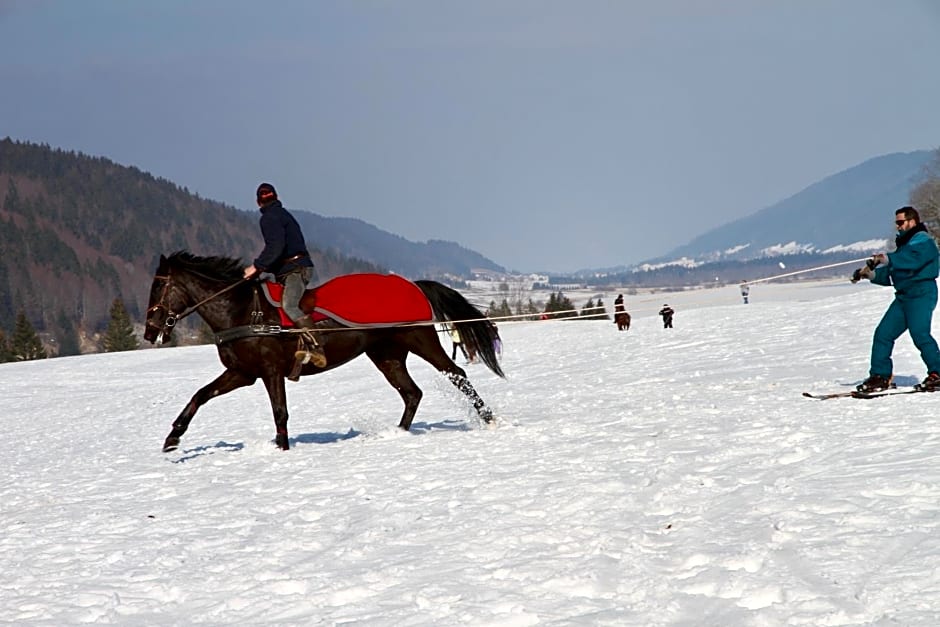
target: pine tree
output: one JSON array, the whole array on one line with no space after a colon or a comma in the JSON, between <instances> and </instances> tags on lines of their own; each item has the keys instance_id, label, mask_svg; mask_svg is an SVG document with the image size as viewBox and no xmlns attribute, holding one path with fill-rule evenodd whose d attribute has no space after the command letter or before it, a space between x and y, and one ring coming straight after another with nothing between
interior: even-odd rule
<instances>
[{"instance_id":1,"label":"pine tree","mask_svg":"<svg viewBox=\"0 0 940 627\"><path fill-rule=\"evenodd\" d=\"M132 324L123 302L120 298L115 298L110 309L110 320L105 334L104 345L106 352L117 352L138 349L139 343L134 333Z\"/></svg>"},{"instance_id":2,"label":"pine tree","mask_svg":"<svg viewBox=\"0 0 940 627\"><path fill-rule=\"evenodd\" d=\"M21 361L44 359L48 356L46 351L35 329L29 321L23 311L20 311L17 316L14 329L14 334L10 343L10 347L14 360Z\"/></svg>"},{"instance_id":3,"label":"pine tree","mask_svg":"<svg viewBox=\"0 0 940 627\"><path fill-rule=\"evenodd\" d=\"M60 310L56 323L58 328L57 338L58 348L58 356L62 357L76 355L80 355L80 341L76 327L69 319L67 314L64 310Z\"/></svg>"},{"instance_id":4,"label":"pine tree","mask_svg":"<svg viewBox=\"0 0 940 627\"><path fill-rule=\"evenodd\" d=\"M550 296L544 311L548 314L550 318L564 318L575 317L578 315L572 301L560 291L557 294L553 293Z\"/></svg>"},{"instance_id":5,"label":"pine tree","mask_svg":"<svg viewBox=\"0 0 940 627\"><path fill-rule=\"evenodd\" d=\"M15 359L8 341L4 332L0 328L0 363L4 363L14 361Z\"/></svg>"},{"instance_id":6,"label":"pine tree","mask_svg":"<svg viewBox=\"0 0 940 627\"><path fill-rule=\"evenodd\" d=\"M602 301L599 297L597 304L594 303L593 298L590 298L585 304L580 313L581 319L590 320L605 319L609 320L610 319L606 312Z\"/></svg>"},{"instance_id":7,"label":"pine tree","mask_svg":"<svg viewBox=\"0 0 940 627\"><path fill-rule=\"evenodd\" d=\"M594 310L595 306L594 303L593 298L589 298L582 309L580 313L581 319L589 319L595 314Z\"/></svg>"},{"instance_id":8,"label":"pine tree","mask_svg":"<svg viewBox=\"0 0 940 627\"><path fill-rule=\"evenodd\" d=\"M559 297L558 301L559 311L556 317L565 318L574 317L578 316L574 303L566 296L559 292Z\"/></svg>"},{"instance_id":9,"label":"pine tree","mask_svg":"<svg viewBox=\"0 0 940 627\"><path fill-rule=\"evenodd\" d=\"M487 312L487 317L512 317L512 310L507 300L503 299L498 305L495 300L491 300Z\"/></svg>"}]
</instances>

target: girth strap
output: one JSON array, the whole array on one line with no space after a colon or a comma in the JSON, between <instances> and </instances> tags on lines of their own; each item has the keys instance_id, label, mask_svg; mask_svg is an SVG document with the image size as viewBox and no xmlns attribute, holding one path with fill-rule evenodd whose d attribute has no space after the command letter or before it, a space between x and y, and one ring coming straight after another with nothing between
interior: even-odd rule
<instances>
[{"instance_id":1,"label":"girth strap","mask_svg":"<svg viewBox=\"0 0 940 627\"><path fill-rule=\"evenodd\" d=\"M264 314L260 307L259 287L256 282L253 286L253 305L249 318L251 322L247 325L238 326L223 330L215 334L215 344L219 345L240 339L251 337L280 335L283 330L281 325L264 320Z\"/></svg>"}]
</instances>

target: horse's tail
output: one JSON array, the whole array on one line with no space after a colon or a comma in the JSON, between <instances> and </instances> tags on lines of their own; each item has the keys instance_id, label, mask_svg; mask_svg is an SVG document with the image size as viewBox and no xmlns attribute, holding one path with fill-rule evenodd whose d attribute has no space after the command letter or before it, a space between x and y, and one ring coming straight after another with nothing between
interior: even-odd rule
<instances>
[{"instance_id":1,"label":"horse's tail","mask_svg":"<svg viewBox=\"0 0 940 627\"><path fill-rule=\"evenodd\" d=\"M505 377L501 368L495 351L494 340L498 338L496 327L479 309L469 302L458 292L438 282L426 280L414 281L425 295L430 303L438 320L450 322L456 328L469 352L478 354L486 366L498 376Z\"/></svg>"}]
</instances>

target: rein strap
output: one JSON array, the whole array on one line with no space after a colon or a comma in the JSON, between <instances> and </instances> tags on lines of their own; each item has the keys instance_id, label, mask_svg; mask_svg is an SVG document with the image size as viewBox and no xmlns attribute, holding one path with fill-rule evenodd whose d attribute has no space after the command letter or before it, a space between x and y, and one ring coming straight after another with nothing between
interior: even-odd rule
<instances>
[{"instance_id":1,"label":"rein strap","mask_svg":"<svg viewBox=\"0 0 940 627\"><path fill-rule=\"evenodd\" d=\"M177 321L195 312L199 307L225 293L244 283L251 279L243 278L238 281L212 294L195 304L185 309L179 314L175 316Z\"/></svg>"}]
</instances>

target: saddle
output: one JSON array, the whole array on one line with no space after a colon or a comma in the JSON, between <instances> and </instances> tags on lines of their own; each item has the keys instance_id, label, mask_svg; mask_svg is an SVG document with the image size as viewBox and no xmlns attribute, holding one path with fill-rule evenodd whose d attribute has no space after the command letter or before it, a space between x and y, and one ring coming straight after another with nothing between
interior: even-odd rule
<instances>
[{"instance_id":1,"label":"saddle","mask_svg":"<svg viewBox=\"0 0 940 627\"><path fill-rule=\"evenodd\" d=\"M386 327L405 323L433 321L433 311L425 295L416 284L397 275L363 273L339 276L305 292L300 303L301 309L310 315L314 322L330 319L347 326ZM282 285L271 281L262 283L262 292L270 304L277 307L283 328L293 328L294 324L281 308Z\"/></svg>"}]
</instances>

